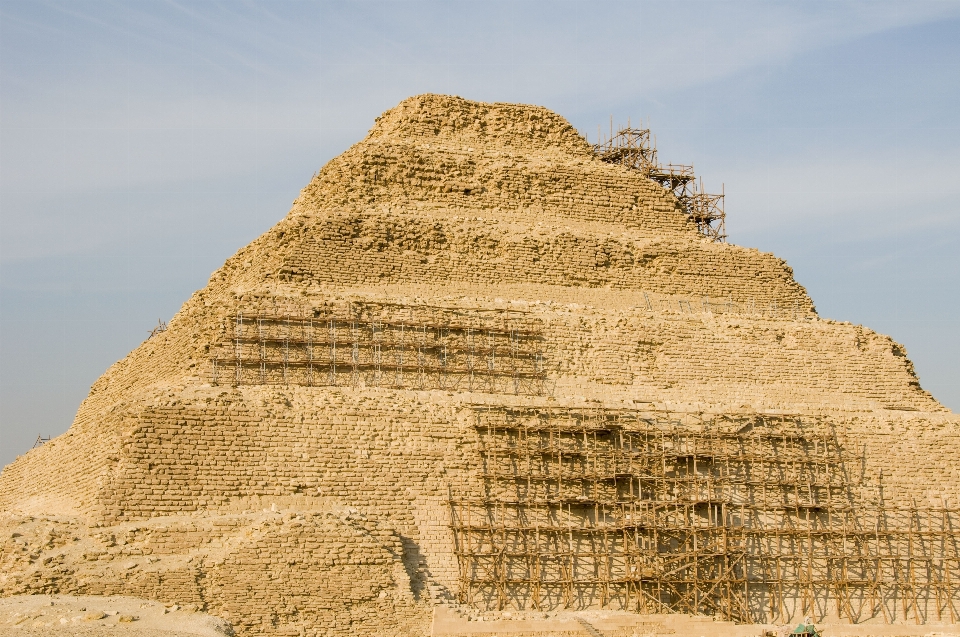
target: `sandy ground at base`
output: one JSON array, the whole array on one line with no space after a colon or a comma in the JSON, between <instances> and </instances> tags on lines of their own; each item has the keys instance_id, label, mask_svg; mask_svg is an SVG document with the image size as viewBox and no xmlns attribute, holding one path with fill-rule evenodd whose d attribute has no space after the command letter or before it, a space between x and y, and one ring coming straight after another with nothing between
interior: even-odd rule
<instances>
[{"instance_id":1,"label":"sandy ground at base","mask_svg":"<svg viewBox=\"0 0 960 637\"><path fill-rule=\"evenodd\" d=\"M17 596L0 599L0 636L16 635L26 637L54 635L92 637L110 636L121 637L228 637L234 634L231 625L223 619L188 609L136 598L115 596L107 597L59 595L36 595L32 596Z\"/></svg>"},{"instance_id":2,"label":"sandy ground at base","mask_svg":"<svg viewBox=\"0 0 960 637\"><path fill-rule=\"evenodd\" d=\"M612 610L496 613L480 613L458 612L454 608L438 607L435 611L432 628L432 637L588 637L726 637L787 637L795 625L740 625L706 616L694 616L681 614L647 615ZM843 624L824 623L815 625L823 637L960 637L960 625L956 624Z\"/></svg>"}]
</instances>

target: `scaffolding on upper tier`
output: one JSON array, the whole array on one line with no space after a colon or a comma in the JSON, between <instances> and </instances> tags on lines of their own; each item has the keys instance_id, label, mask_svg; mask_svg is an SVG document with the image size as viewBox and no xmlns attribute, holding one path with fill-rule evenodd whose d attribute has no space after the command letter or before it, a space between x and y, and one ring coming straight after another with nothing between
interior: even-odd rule
<instances>
[{"instance_id":1,"label":"scaffolding on upper tier","mask_svg":"<svg viewBox=\"0 0 960 637\"><path fill-rule=\"evenodd\" d=\"M212 384L253 385L351 386L454 390L541 396L548 391L544 342L540 321L508 312L468 313L421 307L415 313L400 317L384 309L385 304L367 305L355 303L340 309L301 315L238 312L224 327L220 342L210 354Z\"/></svg>"},{"instance_id":2,"label":"scaffolding on upper tier","mask_svg":"<svg viewBox=\"0 0 960 637\"><path fill-rule=\"evenodd\" d=\"M632 128L628 125L614 132L611 125L610 137L606 139L601 138L594 146L594 152L602 161L619 165L638 171L674 194L687 215L695 224L702 235L716 242L726 242L725 224L724 190L719 195L705 192L701 180L697 180L692 165L672 164L661 165L657 158L657 150L649 129Z\"/></svg>"},{"instance_id":3,"label":"scaffolding on upper tier","mask_svg":"<svg viewBox=\"0 0 960 637\"><path fill-rule=\"evenodd\" d=\"M451 523L459 566L460 602L490 609L618 608L647 613L670 612L717 615L740 622L785 622L812 615L819 622L831 615L858 623L875 617L889 623L906 620L955 622L960 616L960 510L945 505L922 507L913 502L890 505L881 485L850 477L864 471L850 466L836 435L826 423L785 416L756 415L732 417L598 409L475 407L475 428L479 453L477 478L450 487Z\"/></svg>"}]
</instances>

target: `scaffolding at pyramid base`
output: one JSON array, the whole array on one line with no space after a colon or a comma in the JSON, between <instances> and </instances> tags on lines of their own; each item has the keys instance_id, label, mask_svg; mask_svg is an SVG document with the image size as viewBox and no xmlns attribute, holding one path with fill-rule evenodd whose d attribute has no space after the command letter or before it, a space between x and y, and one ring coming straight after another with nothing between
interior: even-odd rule
<instances>
[{"instance_id":1,"label":"scaffolding at pyramid base","mask_svg":"<svg viewBox=\"0 0 960 637\"><path fill-rule=\"evenodd\" d=\"M810 616L820 621L832 616L852 622L957 621L960 598L960 510L946 506L932 507L887 503L881 485L852 479L854 472L833 430L824 422L784 416L707 417L630 411L475 407L475 426L481 471L474 484L451 485L449 501L462 602L487 609L613 608L649 613L709 614L744 623L786 622Z\"/></svg>"}]
</instances>

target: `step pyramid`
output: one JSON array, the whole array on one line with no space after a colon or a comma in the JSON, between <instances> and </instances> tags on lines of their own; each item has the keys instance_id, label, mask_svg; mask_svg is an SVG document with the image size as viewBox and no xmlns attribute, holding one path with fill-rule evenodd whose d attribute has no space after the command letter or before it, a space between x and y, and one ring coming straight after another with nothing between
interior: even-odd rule
<instances>
[{"instance_id":1,"label":"step pyramid","mask_svg":"<svg viewBox=\"0 0 960 637\"><path fill-rule=\"evenodd\" d=\"M830 613L855 621L953 621L960 571L953 526L960 478L959 419L921 388L903 346L867 328L822 318L786 263L774 255L705 238L673 192L635 169L605 161L563 117L541 107L420 94L379 116L367 137L325 165L299 194L286 218L231 257L168 323L95 382L68 432L17 459L0 473L0 594L128 595L195 607L231 620L239 634L426 634L436 604L478 609L603 608L714 615L741 622L774 622Z\"/></svg>"}]
</instances>

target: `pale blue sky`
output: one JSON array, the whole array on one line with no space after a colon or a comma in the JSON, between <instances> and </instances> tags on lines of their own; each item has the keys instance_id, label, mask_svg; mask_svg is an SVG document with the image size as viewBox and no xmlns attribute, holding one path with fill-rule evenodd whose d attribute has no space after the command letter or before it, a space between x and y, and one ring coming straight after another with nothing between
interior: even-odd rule
<instances>
[{"instance_id":1,"label":"pale blue sky","mask_svg":"<svg viewBox=\"0 0 960 637\"><path fill-rule=\"evenodd\" d=\"M315 170L363 136L375 117L407 96L424 92L451 93L478 100L534 103L550 107L593 137L598 125L643 118L656 133L662 160L694 164L709 188L726 184L729 240L786 257L825 317L865 324L904 343L926 389L956 411L960 403L960 2L721 1L695 2L283 2L16 2L0 0L0 465L29 448L36 436L62 434L95 378L140 342L159 318L167 320L228 256L279 220Z\"/></svg>"}]
</instances>

